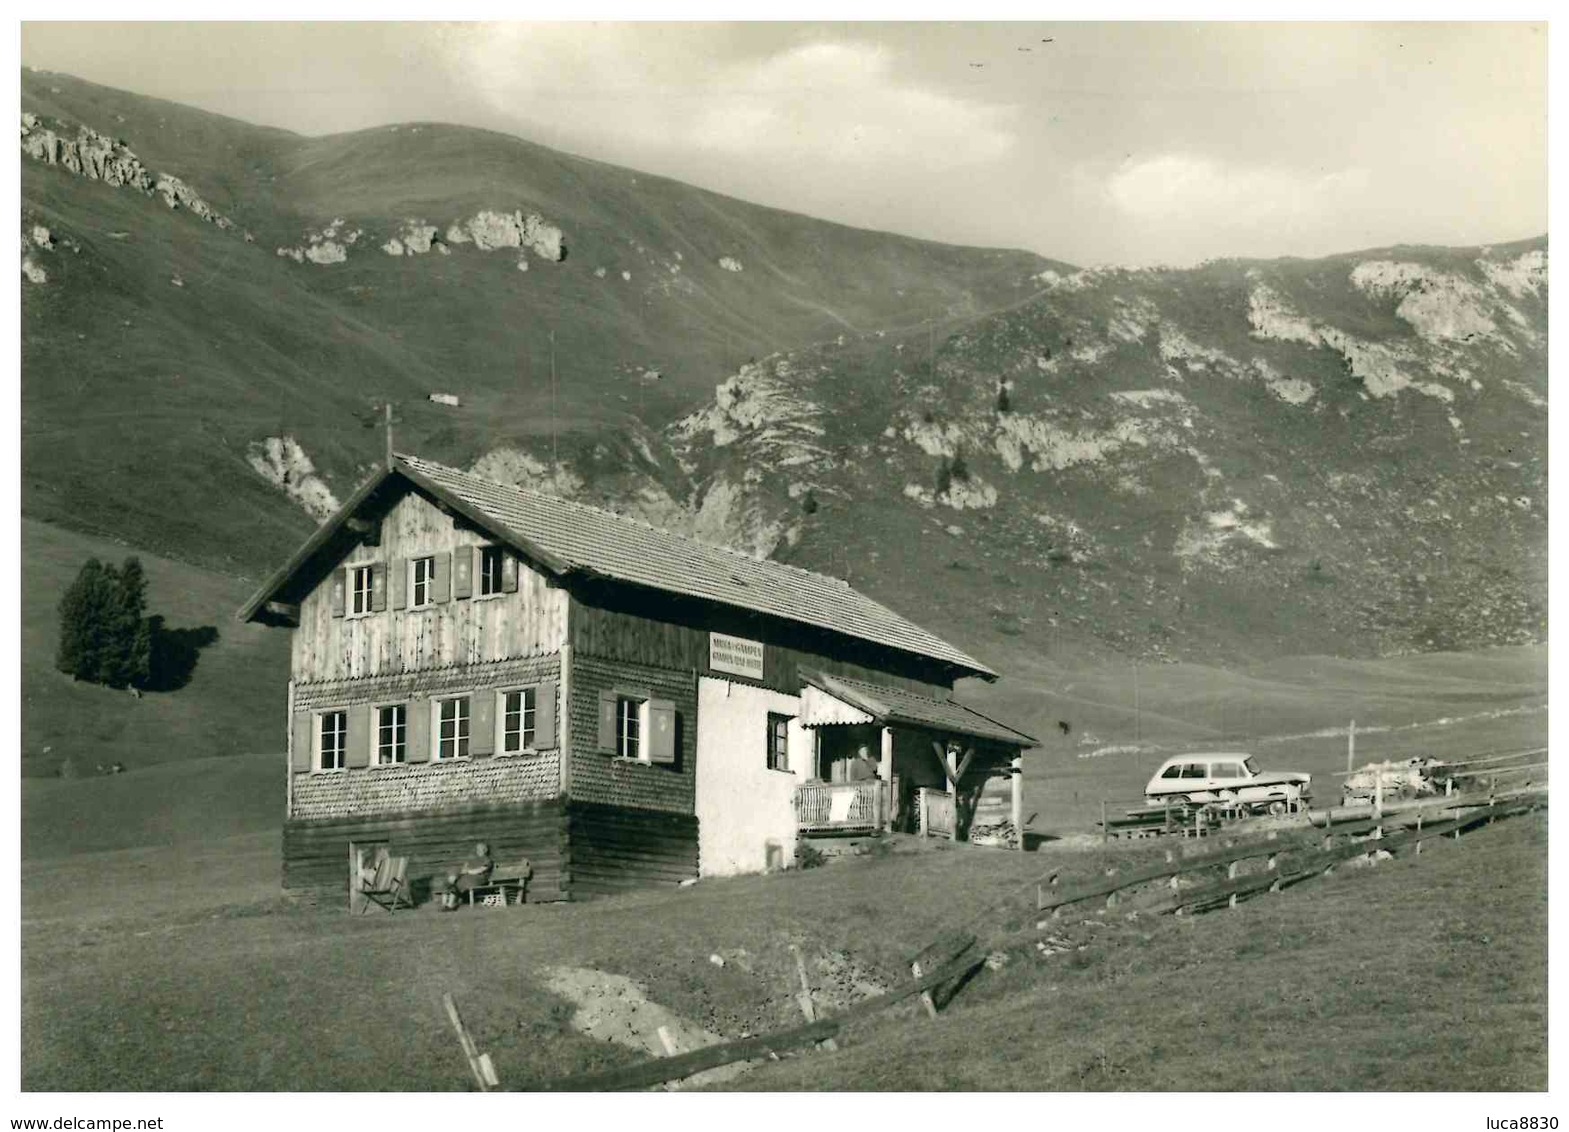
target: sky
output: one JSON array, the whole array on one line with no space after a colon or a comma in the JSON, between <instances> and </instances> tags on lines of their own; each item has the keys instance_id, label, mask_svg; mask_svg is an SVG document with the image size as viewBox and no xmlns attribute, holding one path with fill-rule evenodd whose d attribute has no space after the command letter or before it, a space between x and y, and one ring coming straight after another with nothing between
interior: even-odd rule
<instances>
[{"instance_id":1,"label":"sky","mask_svg":"<svg viewBox=\"0 0 1569 1132\"><path fill-rule=\"evenodd\" d=\"M1528 23L995 23L103 24L23 23L22 63L306 134L325 134L413 120L473 124L794 212L947 242L1024 248L1075 264L1184 265L1219 257L1315 256L1398 243L1480 245L1547 232L1547 27Z\"/></svg>"}]
</instances>

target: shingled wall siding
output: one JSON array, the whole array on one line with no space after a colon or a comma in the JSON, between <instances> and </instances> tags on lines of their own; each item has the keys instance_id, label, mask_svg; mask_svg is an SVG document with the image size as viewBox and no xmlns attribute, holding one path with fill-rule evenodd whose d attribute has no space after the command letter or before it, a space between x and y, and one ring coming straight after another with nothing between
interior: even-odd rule
<instances>
[{"instance_id":1,"label":"shingled wall siding","mask_svg":"<svg viewBox=\"0 0 1569 1132\"><path fill-rule=\"evenodd\" d=\"M408 857L407 875L419 900L428 898L431 878L447 876L471 854L476 841L486 841L498 866L527 858L534 868L527 895L529 903L564 900L563 871L566 840L566 821L562 801L553 799L508 806L480 806L438 813L404 812L365 817L285 822L283 833L283 887L293 895L329 902L342 901L347 908L349 844L387 844L394 855Z\"/></svg>"},{"instance_id":2,"label":"shingled wall siding","mask_svg":"<svg viewBox=\"0 0 1569 1132\"><path fill-rule=\"evenodd\" d=\"M481 759L379 766L295 776L292 816L302 820L363 817L404 812L425 812L477 805L509 804L556 797L560 791L560 752L549 751L536 754L497 756Z\"/></svg>"},{"instance_id":3,"label":"shingled wall siding","mask_svg":"<svg viewBox=\"0 0 1569 1132\"><path fill-rule=\"evenodd\" d=\"M560 666L559 653L471 665L457 665L375 677L296 684L294 705L296 712L373 703L384 703L443 694L482 690L558 678Z\"/></svg>"},{"instance_id":4,"label":"shingled wall siding","mask_svg":"<svg viewBox=\"0 0 1569 1132\"><path fill-rule=\"evenodd\" d=\"M675 671L618 661L610 661L574 652L571 675L571 748L568 772L570 797L575 801L691 815L695 812L695 779L697 704L696 675L690 671ZM619 688L673 701L677 715L677 761L672 765L654 765L598 752L599 693Z\"/></svg>"}]
</instances>

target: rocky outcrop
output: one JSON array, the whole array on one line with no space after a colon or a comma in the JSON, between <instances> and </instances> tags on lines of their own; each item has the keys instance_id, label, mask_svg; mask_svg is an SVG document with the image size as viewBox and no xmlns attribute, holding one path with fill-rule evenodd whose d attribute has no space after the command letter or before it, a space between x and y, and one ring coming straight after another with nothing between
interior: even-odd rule
<instances>
[{"instance_id":1,"label":"rocky outcrop","mask_svg":"<svg viewBox=\"0 0 1569 1132\"><path fill-rule=\"evenodd\" d=\"M346 222L341 218L336 218L320 230L307 230L304 245L293 247L277 247L276 254L280 257L289 258L298 263L310 262L320 265L327 265L345 262L348 256L348 248L356 244L363 232L361 228L346 229Z\"/></svg>"},{"instance_id":2,"label":"rocky outcrop","mask_svg":"<svg viewBox=\"0 0 1569 1132\"><path fill-rule=\"evenodd\" d=\"M730 256L723 256L718 261L718 266L723 270L734 273L741 273L743 270L743 264L737 259Z\"/></svg>"},{"instance_id":3,"label":"rocky outcrop","mask_svg":"<svg viewBox=\"0 0 1569 1132\"><path fill-rule=\"evenodd\" d=\"M23 113L21 120L21 150L27 157L44 164L55 165L86 179L100 181L111 186L130 188L149 196L159 195L171 209L183 209L223 230L232 227L231 221L218 213L190 186L173 174L150 172L124 142L79 125L74 134L66 134L64 125L49 126L35 114Z\"/></svg>"},{"instance_id":4,"label":"rocky outcrop","mask_svg":"<svg viewBox=\"0 0 1569 1132\"><path fill-rule=\"evenodd\" d=\"M410 218L405 220L397 231L381 248L388 254L396 256L409 255L421 255L429 253L433 246L440 246L437 240L438 230L436 226L426 224L422 219Z\"/></svg>"},{"instance_id":5,"label":"rocky outcrop","mask_svg":"<svg viewBox=\"0 0 1569 1132\"><path fill-rule=\"evenodd\" d=\"M520 210L510 213L482 210L470 219L449 225L446 235L447 242L454 244L472 243L480 252L506 248L519 248L531 251L540 258L553 262L561 261L565 255L564 237L561 229L533 212L525 216Z\"/></svg>"},{"instance_id":6,"label":"rocky outcrop","mask_svg":"<svg viewBox=\"0 0 1569 1132\"><path fill-rule=\"evenodd\" d=\"M326 519L338 510L340 503L330 488L318 474L311 460L293 437L268 437L250 446L246 460L256 472L319 521Z\"/></svg>"}]
</instances>

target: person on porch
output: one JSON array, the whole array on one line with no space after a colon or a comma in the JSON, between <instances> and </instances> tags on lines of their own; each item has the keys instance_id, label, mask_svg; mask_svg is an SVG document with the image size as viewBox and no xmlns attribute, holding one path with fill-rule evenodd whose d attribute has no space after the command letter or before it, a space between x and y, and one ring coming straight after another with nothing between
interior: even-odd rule
<instances>
[{"instance_id":1,"label":"person on porch","mask_svg":"<svg viewBox=\"0 0 1569 1132\"><path fill-rule=\"evenodd\" d=\"M877 779L879 775L879 763L872 757L869 745L863 743L858 747L855 755L850 762L849 773L849 780L853 782Z\"/></svg>"}]
</instances>

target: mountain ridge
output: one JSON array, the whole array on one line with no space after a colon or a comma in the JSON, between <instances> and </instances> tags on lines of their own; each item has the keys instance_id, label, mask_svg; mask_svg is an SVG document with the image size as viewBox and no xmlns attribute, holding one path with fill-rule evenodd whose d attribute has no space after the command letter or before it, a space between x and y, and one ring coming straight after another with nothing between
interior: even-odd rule
<instances>
[{"instance_id":1,"label":"mountain ridge","mask_svg":"<svg viewBox=\"0 0 1569 1132\"><path fill-rule=\"evenodd\" d=\"M254 577L282 558L379 454L378 405L395 403L399 448L843 577L986 658L1030 649L1166 659L1454 648L1545 639L1546 237L1462 250L1395 245L1313 259L1216 259L1192 268L1078 268L1024 251L954 247L814 220L483 130L410 124L309 138L35 71L23 75L23 112L115 136L149 168L178 177L234 227L224 232L39 159L23 159L24 272L23 349L24 512ZM1400 476L1369 455L1399 452Z\"/></svg>"}]
</instances>

